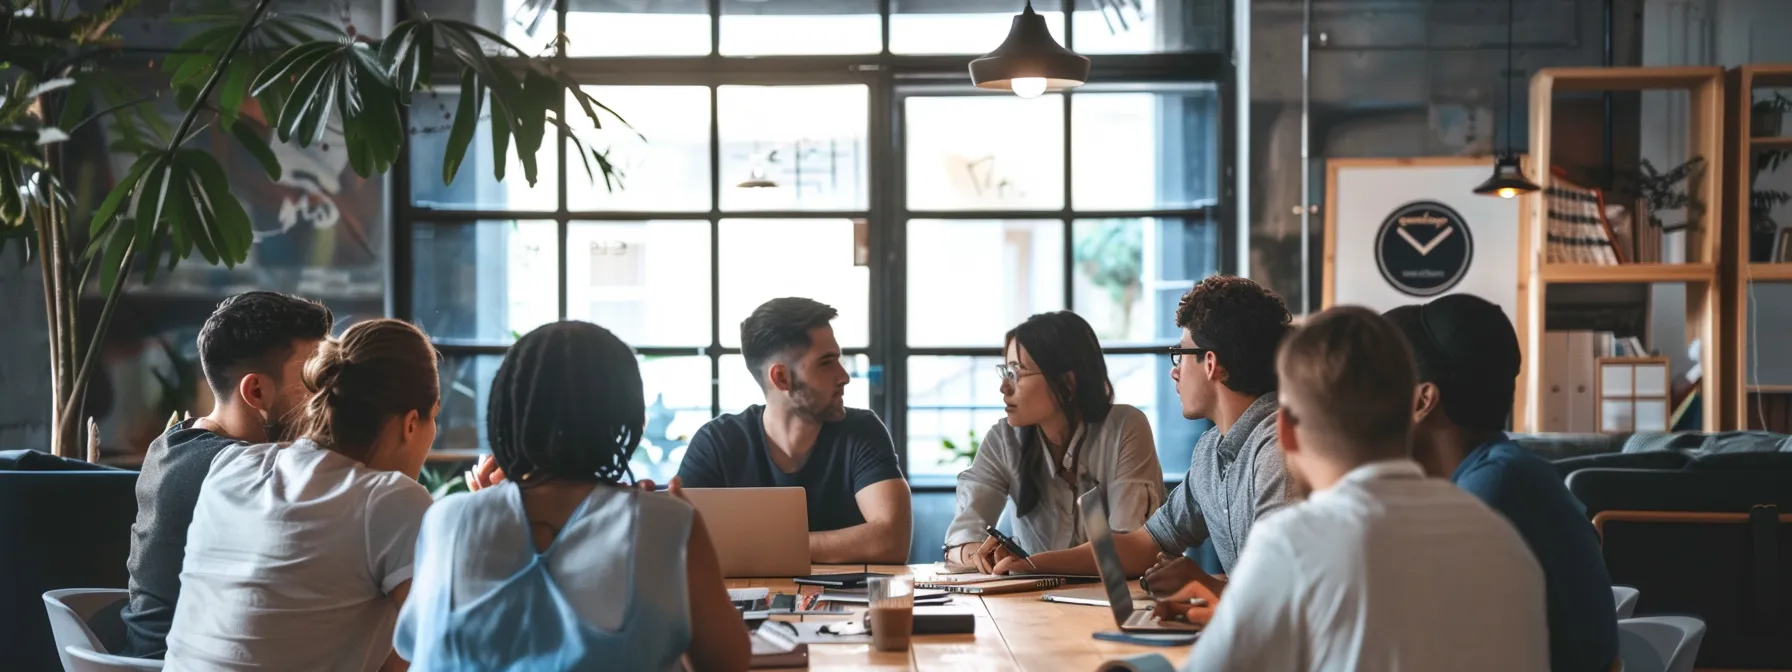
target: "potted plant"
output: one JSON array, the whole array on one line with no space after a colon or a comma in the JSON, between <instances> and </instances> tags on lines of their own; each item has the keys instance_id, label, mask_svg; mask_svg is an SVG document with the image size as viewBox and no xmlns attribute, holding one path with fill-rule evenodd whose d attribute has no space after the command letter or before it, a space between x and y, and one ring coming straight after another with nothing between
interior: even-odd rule
<instances>
[{"instance_id":1,"label":"potted plant","mask_svg":"<svg viewBox=\"0 0 1792 672\"><path fill-rule=\"evenodd\" d=\"M1788 112L1792 112L1792 101L1775 91L1770 97L1754 101L1751 106L1751 137L1777 137L1781 136L1784 115Z\"/></svg>"},{"instance_id":2,"label":"potted plant","mask_svg":"<svg viewBox=\"0 0 1792 672\"><path fill-rule=\"evenodd\" d=\"M276 141L307 147L319 143L327 128L339 129L354 172L365 178L390 170L407 134L403 114L414 94L440 80L458 81L463 95L451 119L443 180L455 177L481 118L490 118L495 178L503 180L507 153L516 151L528 182L537 180L537 151L568 126L568 113L583 114L600 127L604 116L620 121L548 58L536 58L485 28L415 12L383 37L373 38L316 18L274 10L275 0L257 0L243 10L183 18L204 28L155 65L169 77L170 92L184 114L173 126L148 108L157 96L143 97L115 73L132 49L109 30L136 2L91 3L10 0L0 4L0 29L7 43L0 114L0 173L9 185L0 191L0 246L20 245L41 267L50 344L52 453L79 456L85 392L98 367L98 353L131 271L141 269L145 281L195 255L209 264L236 265L247 260L252 242L251 220L231 191L233 180L279 179L283 170L269 143ZM102 119L120 136L109 148L130 158L130 166L98 203L84 202L72 187L78 166L65 155L66 140ZM266 175L231 175L194 140L212 127L232 138L259 162ZM613 171L603 152L591 151L573 137L587 171L612 185ZM80 297L94 279L103 300L96 319L81 320ZM249 109L259 109L266 126L249 122Z\"/></svg>"},{"instance_id":3,"label":"potted plant","mask_svg":"<svg viewBox=\"0 0 1792 672\"><path fill-rule=\"evenodd\" d=\"M1779 225L1772 215L1772 209L1792 201L1792 195L1783 190L1751 188L1749 208L1750 225L1748 234L1749 262L1764 262L1773 260L1775 240ZM1777 137L1781 136L1784 114L1792 110L1792 101L1775 92L1770 98L1755 101L1751 108L1751 136L1756 137ZM1757 184L1761 173L1775 171L1792 153L1786 150L1769 150L1752 153L1750 185Z\"/></svg>"}]
</instances>

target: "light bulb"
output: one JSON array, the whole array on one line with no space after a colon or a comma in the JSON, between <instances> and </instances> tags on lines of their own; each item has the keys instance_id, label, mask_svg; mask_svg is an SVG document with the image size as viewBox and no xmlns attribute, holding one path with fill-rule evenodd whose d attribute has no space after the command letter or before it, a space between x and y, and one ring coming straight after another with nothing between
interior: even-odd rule
<instances>
[{"instance_id":1,"label":"light bulb","mask_svg":"<svg viewBox=\"0 0 1792 672\"><path fill-rule=\"evenodd\" d=\"M1497 191L1497 195L1501 198L1508 199L1515 197L1518 193L1517 189L1509 187L1501 188Z\"/></svg>"},{"instance_id":2,"label":"light bulb","mask_svg":"<svg viewBox=\"0 0 1792 672\"><path fill-rule=\"evenodd\" d=\"M1046 79L1041 77L1019 77L1011 80L1011 89L1017 96L1027 99L1035 98L1045 92L1047 85Z\"/></svg>"}]
</instances>

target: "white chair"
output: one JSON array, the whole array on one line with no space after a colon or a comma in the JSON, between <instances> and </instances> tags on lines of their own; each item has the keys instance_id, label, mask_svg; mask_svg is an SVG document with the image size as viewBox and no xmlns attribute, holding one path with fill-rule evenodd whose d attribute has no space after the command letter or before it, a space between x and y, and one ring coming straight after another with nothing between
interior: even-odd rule
<instances>
[{"instance_id":1,"label":"white chair","mask_svg":"<svg viewBox=\"0 0 1792 672\"><path fill-rule=\"evenodd\" d=\"M1701 619L1687 616L1652 616L1619 620L1619 651L1625 672L1691 672L1705 631L1705 624Z\"/></svg>"},{"instance_id":2,"label":"white chair","mask_svg":"<svg viewBox=\"0 0 1792 672\"><path fill-rule=\"evenodd\" d=\"M128 598L128 591L117 589L62 589L45 592L43 598L57 649L65 670L73 672L127 670L159 670L164 667L162 661L112 655L92 627L105 619L117 620L119 604Z\"/></svg>"},{"instance_id":3,"label":"white chair","mask_svg":"<svg viewBox=\"0 0 1792 672\"><path fill-rule=\"evenodd\" d=\"M1620 620L1631 618L1640 595L1640 589L1628 586L1613 586L1612 590L1616 607L1616 617Z\"/></svg>"}]
</instances>

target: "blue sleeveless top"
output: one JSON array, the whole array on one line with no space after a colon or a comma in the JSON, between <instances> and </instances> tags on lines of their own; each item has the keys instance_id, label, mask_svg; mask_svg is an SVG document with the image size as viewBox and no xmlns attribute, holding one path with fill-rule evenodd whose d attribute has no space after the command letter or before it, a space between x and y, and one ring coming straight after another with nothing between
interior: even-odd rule
<instances>
[{"instance_id":1,"label":"blue sleeveless top","mask_svg":"<svg viewBox=\"0 0 1792 672\"><path fill-rule=\"evenodd\" d=\"M691 506L667 495L600 485L580 504L546 551L536 551L517 485L509 482L479 492L445 498L428 509L418 538L413 583L395 630L395 647L418 670L675 670L690 641L685 552L693 516Z\"/></svg>"}]
</instances>

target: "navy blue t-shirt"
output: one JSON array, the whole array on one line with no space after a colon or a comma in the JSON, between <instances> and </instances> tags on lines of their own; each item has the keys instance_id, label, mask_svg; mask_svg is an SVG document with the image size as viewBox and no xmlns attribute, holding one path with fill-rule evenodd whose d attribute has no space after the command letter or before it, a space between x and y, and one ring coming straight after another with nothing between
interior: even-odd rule
<instances>
[{"instance_id":1,"label":"navy blue t-shirt","mask_svg":"<svg viewBox=\"0 0 1792 672\"><path fill-rule=\"evenodd\" d=\"M902 477L888 429L872 411L847 408L845 418L837 422L824 423L804 464L794 473L785 473L771 460L765 437L762 405L755 405L740 413L719 416L698 430L691 440L678 472L684 488L752 487L804 487L806 494L810 531L832 531L866 523L855 497L858 491L875 483Z\"/></svg>"},{"instance_id":2,"label":"navy blue t-shirt","mask_svg":"<svg viewBox=\"0 0 1792 672\"><path fill-rule=\"evenodd\" d=\"M1596 533L1585 514L1584 506L1568 491L1553 465L1504 438L1478 447L1465 458L1452 475L1451 481L1505 516L1525 540L1545 573L1546 599L1552 671L1577 672L1608 669L1617 656L1617 625L1611 584Z\"/></svg>"}]
</instances>

